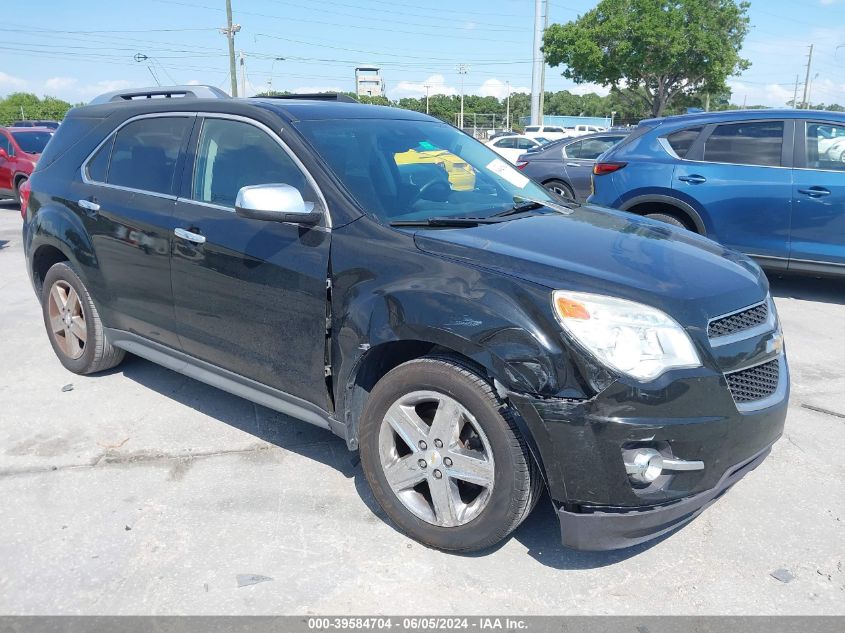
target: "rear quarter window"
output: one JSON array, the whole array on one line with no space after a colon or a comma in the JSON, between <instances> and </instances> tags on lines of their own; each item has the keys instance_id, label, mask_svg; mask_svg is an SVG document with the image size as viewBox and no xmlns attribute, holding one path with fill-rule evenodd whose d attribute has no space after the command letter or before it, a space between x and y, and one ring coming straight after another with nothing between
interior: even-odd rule
<instances>
[{"instance_id":1,"label":"rear quarter window","mask_svg":"<svg viewBox=\"0 0 845 633\"><path fill-rule=\"evenodd\" d=\"M684 158L693 144L700 134L703 128L699 126L678 131L670 134L665 137L668 143L672 149L679 158Z\"/></svg>"},{"instance_id":2,"label":"rear quarter window","mask_svg":"<svg viewBox=\"0 0 845 633\"><path fill-rule=\"evenodd\" d=\"M38 169L42 170L48 167L66 152L103 122L104 118L78 117L70 117L65 119L55 132L41 155L38 164Z\"/></svg>"}]
</instances>

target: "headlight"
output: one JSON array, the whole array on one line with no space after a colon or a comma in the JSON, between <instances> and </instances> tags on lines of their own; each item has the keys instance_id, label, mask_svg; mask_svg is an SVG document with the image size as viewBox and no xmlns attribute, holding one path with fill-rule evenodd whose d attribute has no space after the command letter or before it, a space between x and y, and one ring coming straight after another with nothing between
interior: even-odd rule
<instances>
[{"instance_id":1,"label":"headlight","mask_svg":"<svg viewBox=\"0 0 845 633\"><path fill-rule=\"evenodd\" d=\"M607 296L577 292L555 291L553 295L553 304L557 318L565 330L608 367L639 380L652 380L669 369L698 367L702 363L687 333L677 322L661 311L643 304Z\"/></svg>"}]
</instances>

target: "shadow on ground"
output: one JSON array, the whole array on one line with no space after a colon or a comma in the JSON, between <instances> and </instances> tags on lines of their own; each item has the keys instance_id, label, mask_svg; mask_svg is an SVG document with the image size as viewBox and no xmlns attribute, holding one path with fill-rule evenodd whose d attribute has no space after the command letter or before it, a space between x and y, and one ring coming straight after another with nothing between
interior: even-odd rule
<instances>
[{"instance_id":1,"label":"shadow on ground","mask_svg":"<svg viewBox=\"0 0 845 633\"><path fill-rule=\"evenodd\" d=\"M376 501L364 476L356 453L348 451L345 442L330 432L257 405L254 414L244 415L246 400L199 382L140 358L129 355L122 365L108 373L119 373L145 387L264 441L335 469L345 477L353 480L356 492L370 511L385 523L396 529ZM592 569L614 564L636 555L650 547L656 542L615 552L580 552L564 548L560 542L560 529L554 509L548 497L545 493L530 517L518 528L512 537L525 546L530 556L543 565L558 569ZM473 557L487 556L502 548L503 544L483 552L466 555Z\"/></svg>"},{"instance_id":2,"label":"shadow on ground","mask_svg":"<svg viewBox=\"0 0 845 633\"><path fill-rule=\"evenodd\" d=\"M845 280L836 278L816 278L794 274L778 275L768 274L772 296L778 297L845 305Z\"/></svg>"}]
</instances>

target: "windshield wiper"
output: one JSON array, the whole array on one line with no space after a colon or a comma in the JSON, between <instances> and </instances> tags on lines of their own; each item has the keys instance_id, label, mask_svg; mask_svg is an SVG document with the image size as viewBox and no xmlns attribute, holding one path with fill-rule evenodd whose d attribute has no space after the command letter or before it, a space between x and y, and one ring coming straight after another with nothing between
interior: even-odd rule
<instances>
[{"instance_id":1,"label":"windshield wiper","mask_svg":"<svg viewBox=\"0 0 845 633\"><path fill-rule=\"evenodd\" d=\"M527 212L544 207L547 204L536 201L527 199L525 200L521 200L515 203L511 208L494 214L488 217L495 218L500 218Z\"/></svg>"}]
</instances>

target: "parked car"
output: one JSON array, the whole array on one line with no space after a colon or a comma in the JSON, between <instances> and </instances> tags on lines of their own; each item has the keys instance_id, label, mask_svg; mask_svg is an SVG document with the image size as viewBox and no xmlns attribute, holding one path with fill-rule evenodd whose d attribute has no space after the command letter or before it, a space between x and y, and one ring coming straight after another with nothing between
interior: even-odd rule
<instances>
[{"instance_id":1,"label":"parked car","mask_svg":"<svg viewBox=\"0 0 845 633\"><path fill-rule=\"evenodd\" d=\"M575 201L583 201L590 195L593 167L597 158L624 138L626 134L616 133L600 133L572 139L565 139L531 150L517 158L516 165L523 173L564 198Z\"/></svg>"},{"instance_id":2,"label":"parked car","mask_svg":"<svg viewBox=\"0 0 845 633\"><path fill-rule=\"evenodd\" d=\"M577 137L595 133L606 132L608 128L600 126L584 124L578 124L571 127L567 127L566 130L570 137Z\"/></svg>"},{"instance_id":3,"label":"parked car","mask_svg":"<svg viewBox=\"0 0 845 633\"><path fill-rule=\"evenodd\" d=\"M636 213L694 231L752 256L766 268L820 274L845 275L845 158L831 141L845 135L845 114L826 111L786 110L748 110L686 115L643 121L627 139L608 152L595 166L591 202Z\"/></svg>"},{"instance_id":4,"label":"parked car","mask_svg":"<svg viewBox=\"0 0 845 633\"><path fill-rule=\"evenodd\" d=\"M553 141L569 137L570 135L564 127L560 126L554 126L547 125L543 126L525 126L524 135L531 138L540 137Z\"/></svg>"},{"instance_id":5,"label":"parked car","mask_svg":"<svg viewBox=\"0 0 845 633\"><path fill-rule=\"evenodd\" d=\"M0 197L14 198L17 202L21 201L20 189L30 176L44 149L53 134L53 130L44 128L0 128Z\"/></svg>"},{"instance_id":6,"label":"parked car","mask_svg":"<svg viewBox=\"0 0 845 633\"><path fill-rule=\"evenodd\" d=\"M54 130L58 128L60 124L59 122L50 120L34 120L32 121L17 121L13 123L11 127L33 127L46 128Z\"/></svg>"},{"instance_id":7,"label":"parked car","mask_svg":"<svg viewBox=\"0 0 845 633\"><path fill-rule=\"evenodd\" d=\"M567 545L583 549L620 548L647 541L685 524L763 460L783 430L790 384L779 322L761 269L748 258L683 229L590 205L566 205L485 146L446 123L417 112L317 98L232 99L207 86L112 92L70 112L33 173L23 227L26 266L41 304L47 336L60 362L73 373L89 374L115 367L128 352L337 433L360 456L363 472L379 505L400 530L431 547L461 551L484 549L502 540L524 520L547 487ZM453 154L476 170L474 189L458 191L436 164L398 164L395 157L424 143Z\"/></svg>"},{"instance_id":8,"label":"parked car","mask_svg":"<svg viewBox=\"0 0 845 633\"><path fill-rule=\"evenodd\" d=\"M499 155L505 157L510 163L515 163L520 155L533 148L539 148L550 141L543 137L530 137L522 135L510 135L487 142L486 145Z\"/></svg>"},{"instance_id":9,"label":"parked car","mask_svg":"<svg viewBox=\"0 0 845 633\"><path fill-rule=\"evenodd\" d=\"M491 129L488 133L488 140L492 140L500 137L518 135L518 133L510 130L502 130L496 131Z\"/></svg>"}]
</instances>

